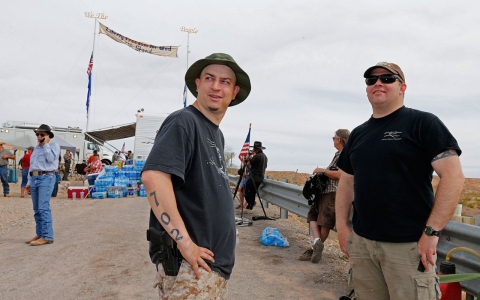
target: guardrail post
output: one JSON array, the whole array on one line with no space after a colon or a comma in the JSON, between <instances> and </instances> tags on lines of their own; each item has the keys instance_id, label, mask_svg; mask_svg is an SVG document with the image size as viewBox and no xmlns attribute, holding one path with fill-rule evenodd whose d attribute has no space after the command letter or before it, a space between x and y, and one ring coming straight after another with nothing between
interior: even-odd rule
<instances>
[{"instance_id":1,"label":"guardrail post","mask_svg":"<svg viewBox=\"0 0 480 300\"><path fill-rule=\"evenodd\" d=\"M280 217L286 219L288 219L288 210L284 209L285 208L280 208Z\"/></svg>"},{"instance_id":2,"label":"guardrail post","mask_svg":"<svg viewBox=\"0 0 480 300\"><path fill-rule=\"evenodd\" d=\"M262 200L262 201L264 208L268 208L268 202L266 200Z\"/></svg>"}]
</instances>

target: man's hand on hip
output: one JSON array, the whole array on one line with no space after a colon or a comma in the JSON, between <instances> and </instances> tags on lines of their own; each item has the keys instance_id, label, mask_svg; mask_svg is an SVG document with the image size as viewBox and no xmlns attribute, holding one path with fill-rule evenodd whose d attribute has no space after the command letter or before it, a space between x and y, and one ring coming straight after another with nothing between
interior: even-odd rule
<instances>
[{"instance_id":1,"label":"man's hand on hip","mask_svg":"<svg viewBox=\"0 0 480 300\"><path fill-rule=\"evenodd\" d=\"M210 260L208 261L214 262L214 257L213 259L214 254L211 250L201 247L197 246L190 238L188 241L177 242L178 249L179 249L183 257L192 267L197 278L200 278L200 272L199 267L203 267L206 271L211 272L211 270L205 260Z\"/></svg>"}]
</instances>

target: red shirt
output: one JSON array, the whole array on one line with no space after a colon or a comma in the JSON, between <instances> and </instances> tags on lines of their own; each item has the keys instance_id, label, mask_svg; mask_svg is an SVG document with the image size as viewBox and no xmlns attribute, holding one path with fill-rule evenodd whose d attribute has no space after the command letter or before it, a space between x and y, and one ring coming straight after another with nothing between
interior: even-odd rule
<instances>
[{"instance_id":1,"label":"red shirt","mask_svg":"<svg viewBox=\"0 0 480 300\"><path fill-rule=\"evenodd\" d=\"M30 158L32 153L27 153L29 152L25 153L22 159L22 169L29 169L30 165Z\"/></svg>"}]
</instances>

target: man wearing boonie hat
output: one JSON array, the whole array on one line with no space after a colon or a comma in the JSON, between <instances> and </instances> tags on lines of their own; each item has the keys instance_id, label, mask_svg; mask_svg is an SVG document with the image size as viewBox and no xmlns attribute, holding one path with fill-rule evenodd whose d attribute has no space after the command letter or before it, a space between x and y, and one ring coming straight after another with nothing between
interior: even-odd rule
<instances>
[{"instance_id":1,"label":"man wearing boonie hat","mask_svg":"<svg viewBox=\"0 0 480 300\"><path fill-rule=\"evenodd\" d=\"M38 144L35 148L30 158L30 166L26 188L26 192L31 194L36 225L36 236L26 241L26 243L35 246L45 245L53 243L54 239L53 224L50 206L50 201L56 180L56 171L58 167L58 161L60 154L60 146L55 142L50 141L55 136L47 124L43 124L34 130L37 137Z\"/></svg>"},{"instance_id":2,"label":"man wearing boonie hat","mask_svg":"<svg viewBox=\"0 0 480 300\"><path fill-rule=\"evenodd\" d=\"M370 119L353 130L337 164L342 171L336 197L336 226L341 250L349 256L352 267L352 276L356 299L439 299L439 284L435 273L436 249L440 233L452 215L463 187L464 177L459 160L461 152L456 140L439 118L430 113L404 107L404 97L407 86L404 73L396 63L382 62L367 69L364 74L368 99L372 107L373 113ZM435 196L431 185L433 170L441 178ZM353 232L348 226L348 219L353 202Z\"/></svg>"},{"instance_id":3,"label":"man wearing boonie hat","mask_svg":"<svg viewBox=\"0 0 480 300\"><path fill-rule=\"evenodd\" d=\"M8 172L8 159L15 159L15 157L12 153L12 152L4 148L5 142L1 141L0 142L0 177L3 187L3 191L4 197L10 197L9 192L9 187L7 174Z\"/></svg>"},{"instance_id":4,"label":"man wearing boonie hat","mask_svg":"<svg viewBox=\"0 0 480 300\"><path fill-rule=\"evenodd\" d=\"M236 238L234 214L234 204L232 200L224 154L224 138L219 126L228 108L244 101L250 93L251 88L249 76L239 66L229 54L216 53L199 60L190 66L185 75L185 82L189 90L197 98L193 104L169 115L160 127L152 149L142 172L142 181L146 189L151 208L150 221L150 231L167 232L174 242L181 256L175 255L181 263L178 273L164 268L170 260L162 260L169 246L150 243L150 254L152 262L157 264L157 283L160 299L196 297L195 299L222 299L233 267Z\"/></svg>"}]
</instances>

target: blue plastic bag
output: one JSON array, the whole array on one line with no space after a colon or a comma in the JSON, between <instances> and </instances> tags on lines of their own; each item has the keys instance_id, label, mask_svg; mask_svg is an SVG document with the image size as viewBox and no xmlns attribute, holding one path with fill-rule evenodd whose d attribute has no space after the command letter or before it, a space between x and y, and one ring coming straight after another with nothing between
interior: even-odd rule
<instances>
[{"instance_id":1,"label":"blue plastic bag","mask_svg":"<svg viewBox=\"0 0 480 300\"><path fill-rule=\"evenodd\" d=\"M260 240L263 245L269 246L288 247L289 245L287 238L283 237L282 235L276 228L266 227L262 233L260 237Z\"/></svg>"}]
</instances>

